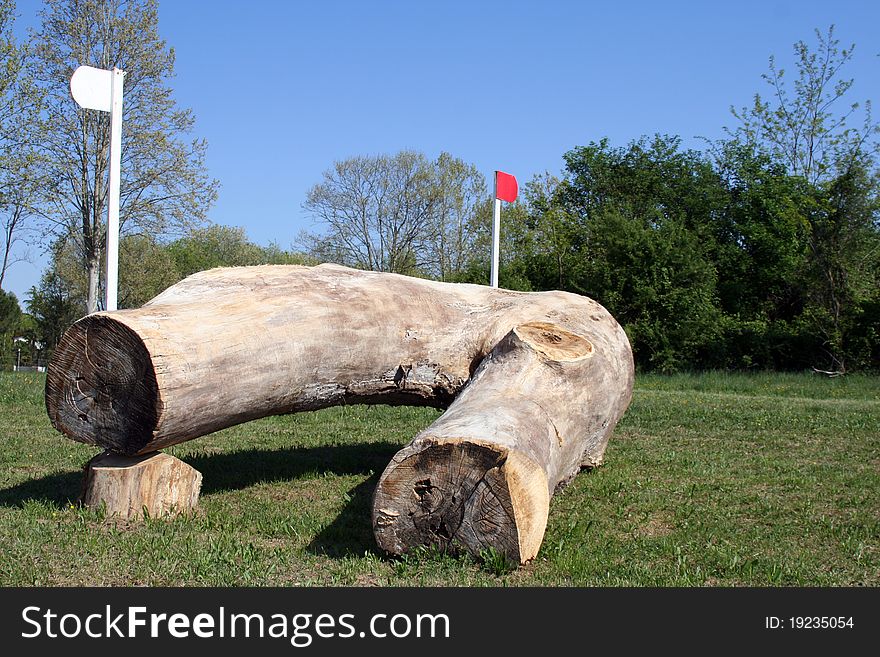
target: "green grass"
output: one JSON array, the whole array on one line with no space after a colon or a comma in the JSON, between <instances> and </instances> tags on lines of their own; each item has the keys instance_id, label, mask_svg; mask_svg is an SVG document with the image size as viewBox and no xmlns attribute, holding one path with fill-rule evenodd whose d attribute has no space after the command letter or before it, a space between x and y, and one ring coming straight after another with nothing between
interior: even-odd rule
<instances>
[{"instance_id":1,"label":"green grass","mask_svg":"<svg viewBox=\"0 0 880 657\"><path fill-rule=\"evenodd\" d=\"M547 536L535 561L514 570L488 552L482 561L424 550L401 558L389 558L377 552L370 527L370 499L377 478L394 452L438 415L434 410L392 407L348 407L257 421L169 449L204 473L200 511L195 516L130 524L106 522L98 514L76 506L83 463L98 451L63 438L52 430L44 411L41 375L0 374L0 585L566 585L589 586L880 585L880 378L850 376L832 379L808 375L708 375L640 376L630 409L614 433L602 467L579 476L552 500Z\"/></svg>"}]
</instances>

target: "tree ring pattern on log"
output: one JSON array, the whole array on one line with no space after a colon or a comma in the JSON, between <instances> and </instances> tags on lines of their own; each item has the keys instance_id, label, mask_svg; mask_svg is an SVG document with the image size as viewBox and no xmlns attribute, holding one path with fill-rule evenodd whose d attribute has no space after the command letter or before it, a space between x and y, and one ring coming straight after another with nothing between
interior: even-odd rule
<instances>
[{"instance_id":1,"label":"tree ring pattern on log","mask_svg":"<svg viewBox=\"0 0 880 657\"><path fill-rule=\"evenodd\" d=\"M54 427L76 440L102 446L122 454L133 455L149 442L158 417L158 385L149 354L140 337L124 324L106 316L89 316L74 324L63 336L48 367L46 386L47 412Z\"/></svg>"},{"instance_id":2,"label":"tree ring pattern on log","mask_svg":"<svg viewBox=\"0 0 880 657\"><path fill-rule=\"evenodd\" d=\"M373 524L378 543L384 550L400 554L416 545L436 545L441 549L455 552L462 551L478 554L485 548L492 547L517 563L521 560L518 532L513 504L503 468L508 456L505 449L462 441L431 444L404 456L381 479L375 493Z\"/></svg>"}]
</instances>

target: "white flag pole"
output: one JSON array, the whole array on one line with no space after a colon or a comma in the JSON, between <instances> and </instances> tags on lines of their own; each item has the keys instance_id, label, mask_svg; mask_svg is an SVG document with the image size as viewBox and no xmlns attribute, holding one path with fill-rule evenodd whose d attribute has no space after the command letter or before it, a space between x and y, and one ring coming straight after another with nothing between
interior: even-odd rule
<instances>
[{"instance_id":1,"label":"white flag pole","mask_svg":"<svg viewBox=\"0 0 880 657\"><path fill-rule=\"evenodd\" d=\"M105 310L117 310L118 268L119 227L121 143L122 113L124 72L115 67L112 72L111 95L111 135L109 155L108 218L106 248L106 273Z\"/></svg>"},{"instance_id":2,"label":"white flag pole","mask_svg":"<svg viewBox=\"0 0 880 657\"><path fill-rule=\"evenodd\" d=\"M124 72L117 68L111 70L99 69L88 66L80 66L74 72L70 81L71 94L78 105L86 109L109 112L111 133L109 156L108 195L108 222L106 244L106 265L105 310L115 310L117 305L120 180L122 115Z\"/></svg>"},{"instance_id":3,"label":"white flag pole","mask_svg":"<svg viewBox=\"0 0 880 657\"><path fill-rule=\"evenodd\" d=\"M493 223L492 246L492 256L490 285L494 288L498 288L498 280L500 244L500 227L501 201L497 196L497 184L498 172L495 170L494 177L493 193L494 207Z\"/></svg>"}]
</instances>

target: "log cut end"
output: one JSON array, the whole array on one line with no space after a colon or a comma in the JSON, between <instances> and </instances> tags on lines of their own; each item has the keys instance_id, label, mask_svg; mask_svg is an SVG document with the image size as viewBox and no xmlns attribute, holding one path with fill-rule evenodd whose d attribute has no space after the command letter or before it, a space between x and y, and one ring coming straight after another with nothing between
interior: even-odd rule
<instances>
[{"instance_id":1,"label":"log cut end","mask_svg":"<svg viewBox=\"0 0 880 657\"><path fill-rule=\"evenodd\" d=\"M102 446L120 454L133 455L139 453L150 441L160 413L158 387L150 355L140 337L123 323L104 315L92 315L81 319L67 330L54 352L48 368L45 395L48 415L55 428L74 440Z\"/></svg>"},{"instance_id":2,"label":"log cut end","mask_svg":"<svg viewBox=\"0 0 880 657\"><path fill-rule=\"evenodd\" d=\"M465 551L478 556L485 548L494 548L511 562L524 563L537 555L545 530L549 508L549 494L546 476L542 468L522 454L491 444L465 440L432 441L428 438L399 452L380 478L373 505L373 526L378 545L387 552L401 554L417 545L434 545L444 550Z\"/></svg>"},{"instance_id":3,"label":"log cut end","mask_svg":"<svg viewBox=\"0 0 880 657\"><path fill-rule=\"evenodd\" d=\"M593 345L583 337L565 330L554 324L539 322L531 322L515 327L514 333L534 350L549 360L560 362L573 362L592 356L594 351Z\"/></svg>"},{"instance_id":4,"label":"log cut end","mask_svg":"<svg viewBox=\"0 0 880 657\"><path fill-rule=\"evenodd\" d=\"M108 517L130 520L141 518L145 512L152 518L191 512L197 506L202 480L202 474L182 461L170 455L158 452L136 457L125 457L105 452L93 458L86 466L86 475L81 501L83 505L97 510L102 508Z\"/></svg>"}]
</instances>

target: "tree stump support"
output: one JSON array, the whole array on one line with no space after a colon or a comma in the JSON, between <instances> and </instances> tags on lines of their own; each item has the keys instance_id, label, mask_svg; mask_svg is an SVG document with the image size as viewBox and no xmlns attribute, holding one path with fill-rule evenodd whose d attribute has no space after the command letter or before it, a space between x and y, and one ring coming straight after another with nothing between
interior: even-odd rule
<instances>
[{"instance_id":1,"label":"tree stump support","mask_svg":"<svg viewBox=\"0 0 880 657\"><path fill-rule=\"evenodd\" d=\"M145 515L151 518L167 517L193 512L197 506L202 480L202 474L179 459L161 452L152 452L141 456L129 457L105 451L90 460L84 468L85 474L81 502L84 506L97 510L103 510L107 518L130 520L142 519Z\"/></svg>"}]
</instances>

